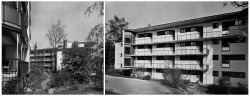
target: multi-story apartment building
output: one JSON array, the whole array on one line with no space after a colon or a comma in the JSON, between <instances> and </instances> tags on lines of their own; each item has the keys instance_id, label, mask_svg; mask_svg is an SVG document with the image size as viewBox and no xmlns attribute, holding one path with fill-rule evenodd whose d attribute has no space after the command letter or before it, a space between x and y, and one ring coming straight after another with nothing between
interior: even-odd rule
<instances>
[{"instance_id":1,"label":"multi-story apartment building","mask_svg":"<svg viewBox=\"0 0 250 96\"><path fill-rule=\"evenodd\" d=\"M236 12L222 14L187 20L153 26L143 28L133 29L124 30L122 42L117 42L115 45L115 69L123 70L124 75L130 75L133 68L145 68L147 73L151 75L151 78L158 79L163 79L163 69L177 69L181 70L183 78L190 80L192 82L196 82L198 81L204 84L217 84L219 78L224 78L228 81L224 82L233 86L237 86L238 82L248 85L248 39L246 35L248 32L247 17L246 15L247 11L240 11Z\"/></svg>"},{"instance_id":2,"label":"multi-story apartment building","mask_svg":"<svg viewBox=\"0 0 250 96\"><path fill-rule=\"evenodd\" d=\"M31 64L37 64L41 65L44 69L44 71L52 71L53 69L59 71L57 70L61 70L62 66L61 65L62 59L61 61L62 55L62 51L68 48L71 48L73 43L74 42L69 42L66 40L65 40L62 46L58 46L58 48L49 48L41 49L31 50L30 56L30 60ZM79 47L84 47L84 42L77 42Z\"/></svg>"},{"instance_id":3,"label":"multi-story apartment building","mask_svg":"<svg viewBox=\"0 0 250 96\"><path fill-rule=\"evenodd\" d=\"M10 1L12 2L7 1L3 1L2 4L2 84L4 85L8 82L10 81L17 80L20 82L20 85L24 84L26 78L26 74L30 71L29 63L30 65L29 61L30 55L29 57L30 49L30 42L31 38L30 25L31 25L30 21L30 12L31 8L30 6L30 2L18 1Z\"/></svg>"}]
</instances>

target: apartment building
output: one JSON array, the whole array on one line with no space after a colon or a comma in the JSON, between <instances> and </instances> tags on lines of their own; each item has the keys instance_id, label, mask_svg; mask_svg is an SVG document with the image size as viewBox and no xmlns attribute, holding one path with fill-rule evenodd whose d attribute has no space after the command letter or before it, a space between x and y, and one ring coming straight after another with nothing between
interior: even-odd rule
<instances>
[{"instance_id":1,"label":"apartment building","mask_svg":"<svg viewBox=\"0 0 250 96\"><path fill-rule=\"evenodd\" d=\"M2 80L3 88L7 82L16 80L20 82L20 86L21 85L25 84L26 80L26 74L29 72L30 68L30 61L29 63L30 55L29 57L30 49L30 42L31 38L30 25L31 27L30 10L31 12L30 2L18 1L3 1L2 4L2 56Z\"/></svg>"},{"instance_id":2,"label":"apartment building","mask_svg":"<svg viewBox=\"0 0 250 96\"><path fill-rule=\"evenodd\" d=\"M44 69L44 71L50 71L54 70L58 71L61 70L62 66L61 64L62 60L62 54L63 50L65 50L72 47L73 42L70 42L66 40L64 40L64 42L62 46L58 46L58 48L47 48L41 49L31 50L30 56L30 60L31 64L36 64L41 65ZM79 47L84 47L84 42L77 42Z\"/></svg>"},{"instance_id":3,"label":"apartment building","mask_svg":"<svg viewBox=\"0 0 250 96\"><path fill-rule=\"evenodd\" d=\"M115 69L119 70L123 70L124 75L130 75L132 71L131 70L135 68L142 68L147 69L145 73L150 74L152 79L163 79L163 69L177 69L181 70L183 78L191 81L192 82L200 82L204 84L217 84L220 77L221 78L225 78L227 81L223 82L232 86L236 86L240 83L243 84L248 85L248 39L246 33L248 33L247 15L248 10L245 11L234 12L210 16L175 22L159 25L142 28L124 30L122 42L117 42L115 45Z\"/></svg>"}]
</instances>

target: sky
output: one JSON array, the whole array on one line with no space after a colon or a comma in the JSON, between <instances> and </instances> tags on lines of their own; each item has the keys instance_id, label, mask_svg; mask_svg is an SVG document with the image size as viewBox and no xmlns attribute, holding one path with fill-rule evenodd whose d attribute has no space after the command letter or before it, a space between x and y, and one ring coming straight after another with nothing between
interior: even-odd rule
<instances>
[{"instance_id":1,"label":"sky","mask_svg":"<svg viewBox=\"0 0 250 96\"><path fill-rule=\"evenodd\" d=\"M238 11L243 10L240 8L236 8L230 5L223 7L223 2L186 2L169 2L162 2L164 1L158 2L128 2L111 2L111 1L105 3L105 22L106 22L111 19L116 15L120 18L124 17L125 21L129 22L128 28L130 29L134 29L146 27L150 24L151 26L169 23L179 21L191 19L208 16Z\"/></svg>"},{"instance_id":2,"label":"sky","mask_svg":"<svg viewBox=\"0 0 250 96\"><path fill-rule=\"evenodd\" d=\"M95 2L79 2L81 1L75 2L47 2L38 2L34 1L32 2L31 3L31 46L32 50L36 42L37 44L38 49L47 48L49 48L49 41L47 37L46 38L46 33L48 33L48 29L51 28L52 23L56 24L59 19L61 20L63 24L67 26L65 29L66 33L68 34L67 39L67 40L72 42L75 41L83 42L85 40L89 33L91 29L92 28L103 21L101 17L98 17L98 12L94 12L94 13L90 15L90 17L84 15L84 13L88 6L90 6Z\"/></svg>"}]
</instances>

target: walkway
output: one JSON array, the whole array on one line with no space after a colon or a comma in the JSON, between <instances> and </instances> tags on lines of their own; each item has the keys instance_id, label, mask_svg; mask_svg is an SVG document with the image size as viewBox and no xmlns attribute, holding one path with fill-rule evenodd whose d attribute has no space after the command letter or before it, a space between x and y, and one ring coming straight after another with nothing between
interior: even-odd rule
<instances>
[{"instance_id":1,"label":"walkway","mask_svg":"<svg viewBox=\"0 0 250 96\"><path fill-rule=\"evenodd\" d=\"M120 77L108 76L106 74L105 79L105 90L110 91L114 92L112 93L123 94L155 94L170 94L170 93L166 88L155 82L143 80L136 79L130 78L124 78Z\"/></svg>"}]
</instances>

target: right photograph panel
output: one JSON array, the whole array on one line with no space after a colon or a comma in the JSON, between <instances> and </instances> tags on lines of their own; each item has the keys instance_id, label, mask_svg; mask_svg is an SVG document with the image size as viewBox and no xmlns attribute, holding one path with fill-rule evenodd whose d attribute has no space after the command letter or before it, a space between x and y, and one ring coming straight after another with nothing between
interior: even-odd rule
<instances>
[{"instance_id":1,"label":"right photograph panel","mask_svg":"<svg viewBox=\"0 0 250 96\"><path fill-rule=\"evenodd\" d=\"M105 94L110 95L114 94L121 95L151 95L170 94L174 95L185 94L189 95L198 94L210 95L215 94L248 94L248 1L206 2L197 1L187 2L189 1L181 2L116 2L105 2L105 26L106 30L105 35Z\"/></svg>"}]
</instances>

